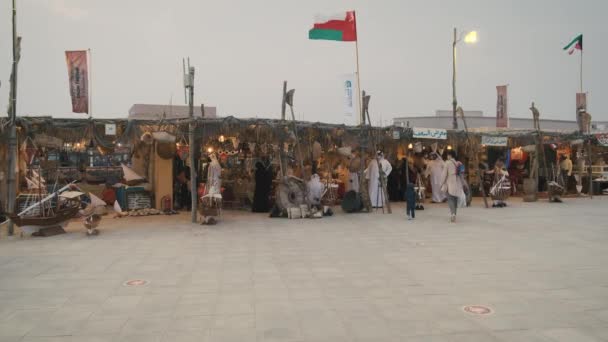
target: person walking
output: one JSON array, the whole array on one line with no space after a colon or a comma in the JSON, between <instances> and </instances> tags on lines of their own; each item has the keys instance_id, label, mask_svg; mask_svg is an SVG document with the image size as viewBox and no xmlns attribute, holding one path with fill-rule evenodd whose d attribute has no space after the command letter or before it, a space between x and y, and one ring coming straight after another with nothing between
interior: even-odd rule
<instances>
[{"instance_id":1,"label":"person walking","mask_svg":"<svg viewBox=\"0 0 608 342\"><path fill-rule=\"evenodd\" d=\"M416 193L414 188L414 184L410 182L410 183L407 184L406 193L406 202L407 200L406 208L406 212L408 220L410 220L415 219L416 201Z\"/></svg>"},{"instance_id":2,"label":"person walking","mask_svg":"<svg viewBox=\"0 0 608 342\"><path fill-rule=\"evenodd\" d=\"M459 174L455 151L451 150L447 152L447 160L443 172L443 178L442 189L447 195L447 200L450 211L450 222L454 223L456 221L456 217L459 199L464 196L463 186Z\"/></svg>"}]
</instances>

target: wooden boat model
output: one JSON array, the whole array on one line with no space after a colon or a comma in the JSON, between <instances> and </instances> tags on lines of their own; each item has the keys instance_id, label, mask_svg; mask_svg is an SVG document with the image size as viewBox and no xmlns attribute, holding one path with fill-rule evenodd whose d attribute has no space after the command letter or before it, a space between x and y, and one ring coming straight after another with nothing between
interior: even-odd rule
<instances>
[{"instance_id":1,"label":"wooden boat model","mask_svg":"<svg viewBox=\"0 0 608 342\"><path fill-rule=\"evenodd\" d=\"M9 217L16 225L20 227L22 231L29 234L37 232L42 229L52 227L65 227L68 221L77 215L80 208L80 197L84 193L77 191L67 191L71 184L69 184L64 187L29 206L17 214L10 214ZM32 214L33 209L39 209L36 213Z\"/></svg>"},{"instance_id":2,"label":"wooden boat model","mask_svg":"<svg viewBox=\"0 0 608 342\"><path fill-rule=\"evenodd\" d=\"M39 227L62 225L60 224L74 217L78 212L79 206L68 206L54 211L53 216L21 216L14 214L8 215L13 223L20 227L29 226L41 226Z\"/></svg>"}]
</instances>

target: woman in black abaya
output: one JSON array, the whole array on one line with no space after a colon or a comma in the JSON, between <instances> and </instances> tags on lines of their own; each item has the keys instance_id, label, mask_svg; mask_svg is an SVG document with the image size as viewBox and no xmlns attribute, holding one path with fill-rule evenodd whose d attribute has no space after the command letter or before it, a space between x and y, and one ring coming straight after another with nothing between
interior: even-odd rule
<instances>
[{"instance_id":1,"label":"woman in black abaya","mask_svg":"<svg viewBox=\"0 0 608 342\"><path fill-rule=\"evenodd\" d=\"M253 203L252 208L252 212L269 212L270 208L270 195L272 184L273 175L271 166L269 163L265 163L261 161L256 162L255 181L256 181L255 186Z\"/></svg>"}]
</instances>

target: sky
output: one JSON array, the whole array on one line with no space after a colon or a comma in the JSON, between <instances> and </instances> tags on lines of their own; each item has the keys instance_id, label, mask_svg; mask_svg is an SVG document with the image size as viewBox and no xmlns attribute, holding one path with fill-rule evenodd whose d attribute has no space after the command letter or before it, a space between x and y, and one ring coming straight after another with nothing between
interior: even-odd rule
<instances>
[{"instance_id":1,"label":"sky","mask_svg":"<svg viewBox=\"0 0 608 342\"><path fill-rule=\"evenodd\" d=\"M71 113L64 50L92 49L92 111L95 118L124 118L133 103L184 104L182 81L182 57L188 57L195 68L195 103L216 106L220 116L279 118L280 113L282 82L287 79L289 88L295 88L294 110L298 119L338 123L355 123L356 119L345 115L342 76L356 70L355 43L307 40L316 14L357 10L361 87L371 95L370 114L374 124L388 124L393 117L433 115L437 109L451 109L452 47L453 28L478 31L479 42L475 45L458 44L458 103L466 110L483 110L485 115L496 115L496 85L509 84L509 112L512 117L530 117L529 105L533 100L544 118L574 120L575 94L579 89L579 54L569 55L561 48L580 33L584 33L584 89L588 94L588 109L595 120L608 120L608 87L608 65L608 26L603 21L608 9L608 1L602 0L458 0L305 0L214 0L18 0L18 34L23 36L18 88L18 115L68 117L84 117ZM0 9L0 107L5 112L9 94L9 80L12 56L10 1L2 1Z\"/></svg>"}]
</instances>

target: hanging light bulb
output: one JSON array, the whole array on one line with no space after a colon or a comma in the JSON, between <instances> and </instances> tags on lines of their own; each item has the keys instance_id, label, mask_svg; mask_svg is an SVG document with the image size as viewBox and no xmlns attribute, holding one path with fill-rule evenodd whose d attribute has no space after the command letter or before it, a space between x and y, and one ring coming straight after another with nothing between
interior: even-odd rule
<instances>
[{"instance_id":1,"label":"hanging light bulb","mask_svg":"<svg viewBox=\"0 0 608 342\"><path fill-rule=\"evenodd\" d=\"M452 150L452 146L450 145L448 145L447 148L447 150Z\"/></svg>"},{"instance_id":2,"label":"hanging light bulb","mask_svg":"<svg viewBox=\"0 0 608 342\"><path fill-rule=\"evenodd\" d=\"M208 147L207 150L208 153L212 153L213 151L213 147Z\"/></svg>"},{"instance_id":3,"label":"hanging light bulb","mask_svg":"<svg viewBox=\"0 0 608 342\"><path fill-rule=\"evenodd\" d=\"M413 149L413 144L411 143L409 143L408 148L408 149L412 150L410 149Z\"/></svg>"},{"instance_id":4,"label":"hanging light bulb","mask_svg":"<svg viewBox=\"0 0 608 342\"><path fill-rule=\"evenodd\" d=\"M223 143L225 142L225 137L224 135L220 135L219 140L222 144Z\"/></svg>"}]
</instances>

